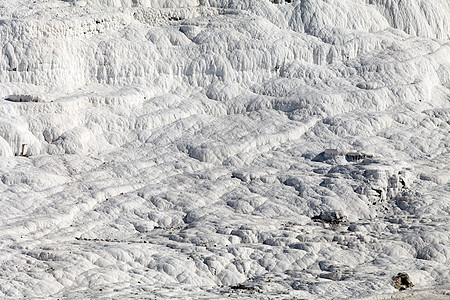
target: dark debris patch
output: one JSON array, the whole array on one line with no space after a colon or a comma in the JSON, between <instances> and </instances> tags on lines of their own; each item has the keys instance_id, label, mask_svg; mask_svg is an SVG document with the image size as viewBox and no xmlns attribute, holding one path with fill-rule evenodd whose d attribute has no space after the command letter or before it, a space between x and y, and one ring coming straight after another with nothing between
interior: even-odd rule
<instances>
[{"instance_id":1,"label":"dark debris patch","mask_svg":"<svg viewBox=\"0 0 450 300\"><path fill-rule=\"evenodd\" d=\"M243 290L251 292L255 292L257 291L254 287L243 285L245 284L237 284L239 285L231 286L232 291L233 290Z\"/></svg>"},{"instance_id":2,"label":"dark debris patch","mask_svg":"<svg viewBox=\"0 0 450 300\"><path fill-rule=\"evenodd\" d=\"M4 98L5 101L16 102L43 102L43 99L42 101L41 97L34 95L10 95Z\"/></svg>"},{"instance_id":3,"label":"dark debris patch","mask_svg":"<svg viewBox=\"0 0 450 300\"><path fill-rule=\"evenodd\" d=\"M400 291L406 290L406 289L414 286L414 285L411 281L409 275L406 273L398 273L397 275L392 278L394 283L394 287Z\"/></svg>"},{"instance_id":4,"label":"dark debris patch","mask_svg":"<svg viewBox=\"0 0 450 300\"><path fill-rule=\"evenodd\" d=\"M75 240L79 241L96 242L118 243L127 244L140 244L149 243L149 241L145 240L123 240L104 238L105 239L99 238L91 238L75 237Z\"/></svg>"},{"instance_id":5,"label":"dark debris patch","mask_svg":"<svg viewBox=\"0 0 450 300\"><path fill-rule=\"evenodd\" d=\"M339 224L347 221L347 217L338 212L332 211L334 212L323 212L316 216L313 216L311 219L317 222L327 223L333 226L339 225Z\"/></svg>"}]
</instances>

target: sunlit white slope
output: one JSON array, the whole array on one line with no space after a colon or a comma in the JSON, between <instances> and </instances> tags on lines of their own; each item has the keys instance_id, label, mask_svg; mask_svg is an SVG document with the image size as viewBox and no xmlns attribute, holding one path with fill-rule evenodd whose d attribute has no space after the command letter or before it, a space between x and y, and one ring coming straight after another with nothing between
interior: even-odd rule
<instances>
[{"instance_id":1,"label":"sunlit white slope","mask_svg":"<svg viewBox=\"0 0 450 300\"><path fill-rule=\"evenodd\" d=\"M416 286L408 292L411 297L445 299L449 292L449 200L450 58L449 27L450 13L448 1L272 1L203 1L108 1L104 0L19 2L0 0L0 203L0 295L4 297L107 298L159 297L163 298L234 297L241 298L385 298L401 296L392 286L392 276L406 271Z\"/></svg>"},{"instance_id":2,"label":"sunlit white slope","mask_svg":"<svg viewBox=\"0 0 450 300\"><path fill-rule=\"evenodd\" d=\"M442 39L449 39L450 35L450 24L448 14L450 10L450 3L447 1L418 1L414 0L404 1L380 0L368 1L377 7L381 14L386 17L392 27L402 30L409 34L417 36Z\"/></svg>"}]
</instances>

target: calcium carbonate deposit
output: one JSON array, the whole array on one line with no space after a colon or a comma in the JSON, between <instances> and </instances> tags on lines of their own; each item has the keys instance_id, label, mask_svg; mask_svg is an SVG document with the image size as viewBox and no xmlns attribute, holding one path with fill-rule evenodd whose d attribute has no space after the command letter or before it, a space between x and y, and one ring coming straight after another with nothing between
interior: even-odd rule
<instances>
[{"instance_id":1,"label":"calcium carbonate deposit","mask_svg":"<svg viewBox=\"0 0 450 300\"><path fill-rule=\"evenodd\" d=\"M0 299L10 299L450 299L450 1L441 0L0 0Z\"/></svg>"}]
</instances>

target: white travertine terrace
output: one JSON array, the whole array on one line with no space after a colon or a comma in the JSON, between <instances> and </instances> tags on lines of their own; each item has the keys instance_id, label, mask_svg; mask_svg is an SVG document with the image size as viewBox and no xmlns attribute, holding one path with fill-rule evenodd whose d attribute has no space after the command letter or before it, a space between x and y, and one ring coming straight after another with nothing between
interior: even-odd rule
<instances>
[{"instance_id":1,"label":"white travertine terrace","mask_svg":"<svg viewBox=\"0 0 450 300\"><path fill-rule=\"evenodd\" d=\"M129 299L153 298L324 299L382 299L402 297L417 299L446 299L450 292L450 151L450 2L446 0L303 0L281 1L259 0L22 0L18 1L0 0L0 223L0 298ZM394 288L392 277L405 271L415 286L400 292Z\"/></svg>"}]
</instances>

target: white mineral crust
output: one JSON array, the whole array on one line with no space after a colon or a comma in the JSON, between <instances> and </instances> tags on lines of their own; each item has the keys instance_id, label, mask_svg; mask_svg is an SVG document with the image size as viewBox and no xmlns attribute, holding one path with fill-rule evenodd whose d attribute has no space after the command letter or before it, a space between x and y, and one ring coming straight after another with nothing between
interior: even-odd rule
<instances>
[{"instance_id":1,"label":"white mineral crust","mask_svg":"<svg viewBox=\"0 0 450 300\"><path fill-rule=\"evenodd\" d=\"M450 0L135 0L0 0L0 299L229 299L398 299L450 299ZM394 288L392 277L406 272L414 286L400 292Z\"/></svg>"}]
</instances>

